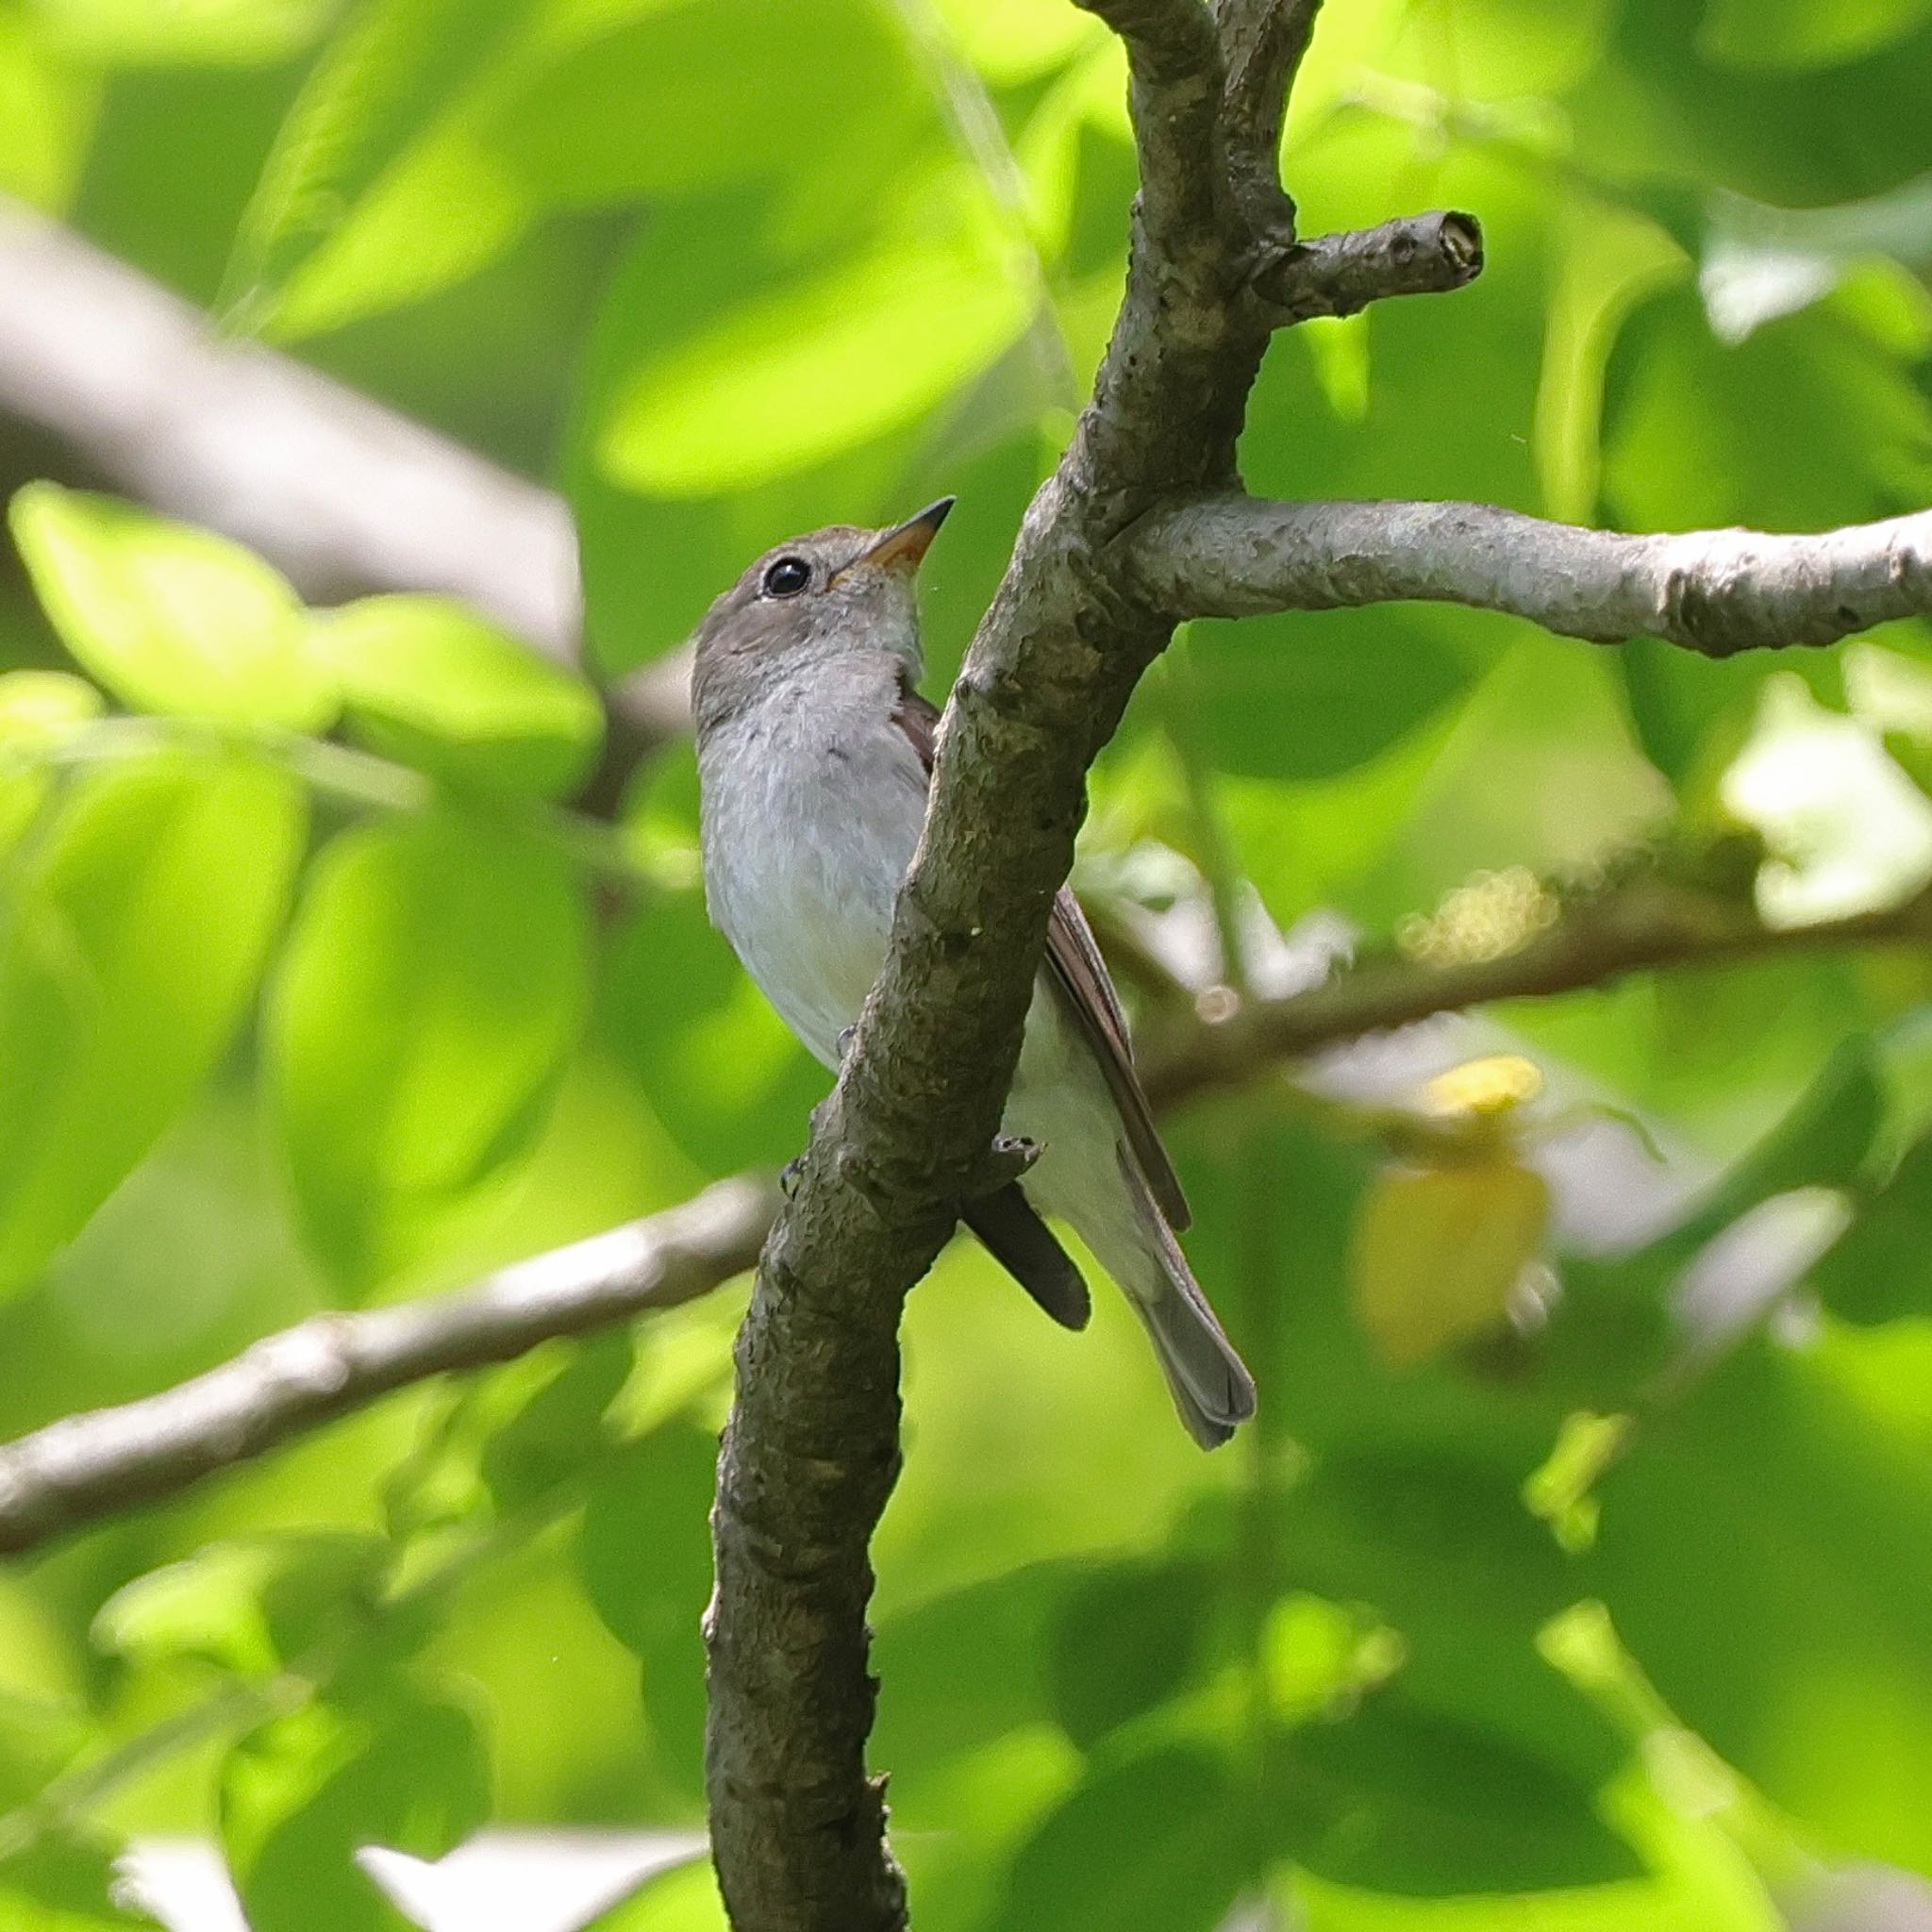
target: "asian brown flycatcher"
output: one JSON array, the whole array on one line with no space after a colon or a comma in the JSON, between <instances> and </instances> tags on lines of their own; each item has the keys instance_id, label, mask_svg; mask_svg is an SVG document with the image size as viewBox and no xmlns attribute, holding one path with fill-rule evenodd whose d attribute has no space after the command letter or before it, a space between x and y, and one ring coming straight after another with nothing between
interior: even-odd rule
<instances>
[{"instance_id":1,"label":"asian brown flycatcher","mask_svg":"<svg viewBox=\"0 0 1932 1932\"><path fill-rule=\"evenodd\" d=\"M708 909L752 976L810 1053L834 1070L885 956L895 900L923 828L939 714L914 689L923 669L914 575L953 501L947 497L886 531L834 525L783 543L757 560L713 605L696 632L693 683ZM1058 893L1003 1129L1038 1145L1038 1158L1021 1180L961 1209L968 1225L1054 1318L1077 1329L1090 1313L1085 1283L1040 1216L1066 1220L1123 1290L1149 1333L1184 1424L1204 1447L1222 1443L1255 1407L1254 1382L1216 1321L1176 1242L1189 1209L1134 1071L1123 1012L1089 926L1070 889Z\"/></svg>"}]
</instances>

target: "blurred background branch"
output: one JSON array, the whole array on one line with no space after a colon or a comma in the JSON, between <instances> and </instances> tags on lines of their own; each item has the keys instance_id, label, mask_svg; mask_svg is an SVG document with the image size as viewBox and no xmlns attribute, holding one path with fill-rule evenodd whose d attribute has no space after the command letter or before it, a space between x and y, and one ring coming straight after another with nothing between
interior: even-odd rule
<instances>
[{"instance_id":1,"label":"blurred background branch","mask_svg":"<svg viewBox=\"0 0 1932 1932\"><path fill-rule=\"evenodd\" d=\"M417 1381L508 1360L552 1339L587 1333L710 1292L754 1265L778 1203L767 1181L749 1174L715 1185L674 1209L506 1268L467 1288L378 1310L325 1315L253 1344L236 1358L180 1386L115 1409L74 1415L0 1448L0 1554L23 1552L105 1516L151 1503ZM1932 944L1932 891L1888 910L1791 927L1774 926L1739 900L1646 877L1579 902L1517 947L1457 964L1387 956L1339 968L1324 983L1279 997L1256 997L1225 985L1198 990L1193 1014L1158 1013L1142 1044L1143 1084L1162 1112L1278 1076L1296 1060L1449 1010L1608 985L1633 971L1704 969L1740 959L1874 946Z\"/></svg>"}]
</instances>

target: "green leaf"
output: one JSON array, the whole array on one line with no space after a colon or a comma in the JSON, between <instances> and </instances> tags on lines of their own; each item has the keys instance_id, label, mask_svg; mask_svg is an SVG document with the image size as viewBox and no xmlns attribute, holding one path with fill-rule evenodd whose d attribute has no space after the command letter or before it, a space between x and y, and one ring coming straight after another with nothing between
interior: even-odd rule
<instances>
[{"instance_id":1,"label":"green leaf","mask_svg":"<svg viewBox=\"0 0 1932 1932\"><path fill-rule=\"evenodd\" d=\"M1042 4L1041 0L939 0L937 8L961 54L988 81L1004 86L1028 81L1066 64L1075 53L1099 42L1103 31L1094 18L1073 8Z\"/></svg>"},{"instance_id":2,"label":"green leaf","mask_svg":"<svg viewBox=\"0 0 1932 1932\"><path fill-rule=\"evenodd\" d=\"M1596 1544L1578 1582L1606 1602L1620 1636L1672 1710L1805 1827L1821 1852L1932 1868L1932 1483L1924 1456L1853 1400L1823 1363L1757 1340L1708 1374L1690 1395L1647 1425L1598 1487L1602 1511Z\"/></svg>"},{"instance_id":3,"label":"green leaf","mask_svg":"<svg viewBox=\"0 0 1932 1932\"><path fill-rule=\"evenodd\" d=\"M232 1672L264 1674L297 1658L345 1615L367 1611L389 1548L377 1538L342 1533L290 1533L207 1544L188 1557L143 1574L116 1591L96 1614L91 1634L99 1646L133 1661L152 1664L193 1657Z\"/></svg>"},{"instance_id":4,"label":"green leaf","mask_svg":"<svg viewBox=\"0 0 1932 1932\"><path fill-rule=\"evenodd\" d=\"M0 674L0 746L11 748L41 743L57 742L101 715L106 706L97 689L85 680L62 672L24 670Z\"/></svg>"},{"instance_id":5,"label":"green leaf","mask_svg":"<svg viewBox=\"0 0 1932 1932\"><path fill-rule=\"evenodd\" d=\"M1886 1123L1888 1100L1883 1076L1869 1037L1857 1036L1840 1042L1810 1086L1753 1148L1659 1246L1673 1257L1687 1255L1722 1231L1741 1214L1773 1196L1805 1187L1849 1186L1857 1180Z\"/></svg>"},{"instance_id":6,"label":"green leaf","mask_svg":"<svg viewBox=\"0 0 1932 1932\"><path fill-rule=\"evenodd\" d=\"M63 49L82 58L120 66L257 66L286 60L308 45L321 31L337 8L338 0L33 0L36 10Z\"/></svg>"},{"instance_id":7,"label":"green leaf","mask_svg":"<svg viewBox=\"0 0 1932 1932\"><path fill-rule=\"evenodd\" d=\"M1285 1579L1332 1601L1368 1606L1399 1635L1400 1668L1391 1686L1405 1710L1481 1737L1504 1752L1526 1759L1573 1790L1592 1791L1620 1766L1625 1756L1623 1740L1539 1653L1536 1638L1546 1622L1574 1600L1578 1585L1557 1544L1523 1504L1520 1490L1526 1470L1512 1453L1478 1454L1485 1407L1473 1399L1460 1441L1423 1452L1389 1446L1386 1424L1352 1452L1328 1457L1283 1500L1280 1533Z\"/></svg>"},{"instance_id":8,"label":"green leaf","mask_svg":"<svg viewBox=\"0 0 1932 1932\"><path fill-rule=\"evenodd\" d=\"M0 12L0 190L49 213L64 211L74 193L93 129L99 93L98 79L85 62L71 59L42 25L20 10Z\"/></svg>"},{"instance_id":9,"label":"green leaf","mask_svg":"<svg viewBox=\"0 0 1932 1932\"><path fill-rule=\"evenodd\" d=\"M596 1477L587 1500L576 1548L577 1574L604 1624L641 1661L646 1714L657 1763L676 1790L691 1795L703 1790L705 1660L699 1624L711 1589L710 1507L718 1446L712 1434L680 1421L637 1441Z\"/></svg>"},{"instance_id":10,"label":"green leaf","mask_svg":"<svg viewBox=\"0 0 1932 1932\"><path fill-rule=\"evenodd\" d=\"M1857 1323L1876 1323L1912 1315L1932 1315L1932 1139L1922 1140L1906 1153L1884 1186L1861 1205L1843 1237L1808 1271L1808 1280L1834 1312Z\"/></svg>"},{"instance_id":11,"label":"green leaf","mask_svg":"<svg viewBox=\"0 0 1932 1932\"><path fill-rule=\"evenodd\" d=\"M958 166L906 184L881 235L856 249L812 262L799 274L645 356L618 387L595 444L596 458L611 482L637 491L678 498L701 497L791 475L913 422L985 368L1019 333L1030 313L1030 291L976 175Z\"/></svg>"},{"instance_id":12,"label":"green leaf","mask_svg":"<svg viewBox=\"0 0 1932 1932\"><path fill-rule=\"evenodd\" d=\"M426 295L494 260L547 212L761 180L784 196L775 223L794 231L808 210L821 237L839 234L874 200L884 172L903 160L908 128L938 120L891 16L861 0L788 0L775 15L771 0L624 0L593 6L522 0L378 0L349 23L293 108L255 195L229 280L246 313L284 337L308 333ZM812 101L817 139L795 142L791 115L799 99ZM787 58L770 58L774 34L782 36Z\"/></svg>"},{"instance_id":13,"label":"green leaf","mask_svg":"<svg viewBox=\"0 0 1932 1932\"><path fill-rule=\"evenodd\" d=\"M528 182L544 206L580 207L616 200L666 199L744 180L763 182L775 199L766 219L811 246L835 237L876 204L880 189L920 137L943 137L928 79L916 66L896 10L848 0L621 0L581 8L569 32L552 31L537 48L544 57L482 115L484 147L512 178ZM797 140L794 115L810 102L812 139Z\"/></svg>"},{"instance_id":14,"label":"green leaf","mask_svg":"<svg viewBox=\"0 0 1932 1932\"><path fill-rule=\"evenodd\" d=\"M78 1701L55 1700L0 1688L0 1813L31 1800L91 1742L92 1728Z\"/></svg>"},{"instance_id":15,"label":"green leaf","mask_svg":"<svg viewBox=\"0 0 1932 1932\"><path fill-rule=\"evenodd\" d=\"M872 1749L876 1761L891 1768L895 1782L941 1767L1019 1728L1048 1717L1050 1653L1069 1593L1084 1573L1076 1565L1028 1564L938 1595L882 1620L874 1640L872 1663L882 1688Z\"/></svg>"},{"instance_id":16,"label":"green leaf","mask_svg":"<svg viewBox=\"0 0 1932 1932\"><path fill-rule=\"evenodd\" d=\"M449 1852L490 1815L490 1769L475 1718L458 1705L431 1697L406 1680L391 1678L370 1686L353 1703L317 1702L266 1723L239 1740L222 1766L220 1794L222 1841L252 1932L388 1932L396 1923L389 1907L353 1860L363 1845L378 1844L433 1859Z\"/></svg>"},{"instance_id":17,"label":"green leaf","mask_svg":"<svg viewBox=\"0 0 1932 1932\"><path fill-rule=\"evenodd\" d=\"M34 587L58 632L82 666L134 708L305 731L323 729L338 710L331 678L305 649L303 609L285 580L252 552L225 539L109 498L37 482L17 492L10 507L10 524Z\"/></svg>"},{"instance_id":18,"label":"green leaf","mask_svg":"<svg viewBox=\"0 0 1932 1932\"><path fill-rule=\"evenodd\" d=\"M247 758L167 754L88 774L75 780L55 821L15 872L0 957L0 1291L20 1286L72 1237L208 1077L246 1013L267 949L280 924L307 823L302 792L285 774Z\"/></svg>"},{"instance_id":19,"label":"green leaf","mask_svg":"<svg viewBox=\"0 0 1932 1932\"><path fill-rule=\"evenodd\" d=\"M599 987L598 1037L637 1083L673 1140L707 1173L721 1174L746 1165L776 1166L797 1152L805 1139L810 1108L824 1094L828 1076L803 1050L742 970L725 941L708 923L700 887L646 896L618 935ZM654 791L694 789L694 774L687 751L655 774Z\"/></svg>"},{"instance_id":20,"label":"green leaf","mask_svg":"<svg viewBox=\"0 0 1932 1932\"><path fill-rule=\"evenodd\" d=\"M1198 1662L1219 1594L1212 1571L1203 1561L1180 1559L1114 1564L1074 1578L1047 1640L1046 1665L1054 1713L1075 1744L1087 1749L1119 1725L1167 1701L1185 1686Z\"/></svg>"},{"instance_id":21,"label":"green leaf","mask_svg":"<svg viewBox=\"0 0 1932 1932\"><path fill-rule=\"evenodd\" d=\"M1164 1748L1091 1774L1051 1815L1013 1860L1003 1903L987 1928L992 1932L1208 1932L1221 1924L1241 1885L1251 1876L1244 1855L1241 1801L1222 1758L1198 1749Z\"/></svg>"},{"instance_id":22,"label":"green leaf","mask_svg":"<svg viewBox=\"0 0 1932 1932\"><path fill-rule=\"evenodd\" d=\"M102 1843L60 1833L42 1839L25 1851L0 1857L0 1920L10 1932L131 1932L150 1921L131 1917L113 1903L113 1864Z\"/></svg>"},{"instance_id":23,"label":"green leaf","mask_svg":"<svg viewBox=\"0 0 1932 1932\"><path fill-rule=\"evenodd\" d=\"M566 1365L541 1386L508 1421L491 1434L483 1449L481 1471L501 1510L508 1512L536 1500L583 1471L592 1456L608 1446L605 1413L630 1374L634 1357L629 1334L622 1330L575 1342Z\"/></svg>"},{"instance_id":24,"label":"green leaf","mask_svg":"<svg viewBox=\"0 0 1932 1932\"><path fill-rule=\"evenodd\" d=\"M284 1143L304 1218L317 1247L353 1291L371 1287L404 1257L425 1225L524 1146L581 1023L588 990L586 913L563 861L507 829L441 813L343 833L320 858L308 885L269 1006L266 1050Z\"/></svg>"},{"instance_id":25,"label":"green leaf","mask_svg":"<svg viewBox=\"0 0 1932 1932\"><path fill-rule=\"evenodd\" d=\"M1294 1732L1280 1746L1279 1774L1285 1805L1278 1820L1280 1850L1325 1878L1398 1893L1511 1892L1584 1885L1634 1875L1641 1868L1633 1854L1596 1816L1591 1790L1490 1732L1418 1708L1393 1690L1374 1693L1351 1716Z\"/></svg>"},{"instance_id":26,"label":"green leaf","mask_svg":"<svg viewBox=\"0 0 1932 1932\"><path fill-rule=\"evenodd\" d=\"M243 218L226 280L226 299L256 324L279 323L281 333L294 333L282 310L290 278L330 242L447 100L478 78L490 79L537 9L534 0L370 0L354 12L308 77L286 119ZM467 189L457 170L442 177L456 192L444 210L458 240L441 242L427 224L414 235L418 249L387 248L362 263L364 275L383 271L421 289L449 278L436 269L452 258L474 267L477 252L468 234L482 219L500 247L524 225L514 192L499 186L491 171L479 169ZM338 293L323 325L358 311ZM428 244L431 266L420 260L422 244Z\"/></svg>"},{"instance_id":27,"label":"green leaf","mask_svg":"<svg viewBox=\"0 0 1932 1932\"><path fill-rule=\"evenodd\" d=\"M553 796L569 793L586 775L602 736L602 710L595 694L580 677L546 660L459 603L432 596L394 595L361 600L314 619L313 649L341 685L352 734L379 753L419 767L446 781Z\"/></svg>"},{"instance_id":28,"label":"green leaf","mask_svg":"<svg viewBox=\"0 0 1932 1932\"><path fill-rule=\"evenodd\" d=\"M1302 780L1329 778L1364 764L1461 694L1474 680L1481 661L1455 642L1455 622L1425 611L1383 608L1369 612L1301 613L1201 625L1187 666L1197 687L1205 750L1219 769L1256 777Z\"/></svg>"},{"instance_id":29,"label":"green leaf","mask_svg":"<svg viewBox=\"0 0 1932 1932\"><path fill-rule=\"evenodd\" d=\"M1932 17L1932 0L1840 0L1823 8L1807 0L1707 0L1699 37L1699 52L1715 63L1743 69L1808 69L1832 65L1864 56L1900 38Z\"/></svg>"},{"instance_id":30,"label":"green leaf","mask_svg":"<svg viewBox=\"0 0 1932 1932\"><path fill-rule=\"evenodd\" d=\"M105 704L98 691L85 680L60 672L24 670L0 674L0 857L9 851L52 799L57 778L34 758L37 752L61 743L100 715Z\"/></svg>"}]
</instances>

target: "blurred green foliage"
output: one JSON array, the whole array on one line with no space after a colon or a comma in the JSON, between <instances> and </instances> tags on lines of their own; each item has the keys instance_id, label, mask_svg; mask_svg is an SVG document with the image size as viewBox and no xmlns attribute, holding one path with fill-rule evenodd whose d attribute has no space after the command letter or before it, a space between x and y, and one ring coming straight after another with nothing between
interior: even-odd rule
<instances>
[{"instance_id":1,"label":"blurred green foliage","mask_svg":"<svg viewBox=\"0 0 1932 1932\"><path fill-rule=\"evenodd\" d=\"M1528 1055L1553 1094L1396 1118L1276 1087L1195 1106L1172 1131L1198 1217L1190 1251L1258 1370L1261 1420L1211 1461L1184 1441L1123 1307L1064 1336L960 1244L909 1306L907 1471L877 1541L880 1761L923 1927L1208 1930L1246 1898L1323 1932L1765 1932L1815 1862L1932 1858L1932 963L1902 953L1738 963L1511 1008L1444 1050ZM658 752L614 832L567 808L599 751L591 689L441 600L387 596L317 613L245 550L48 481L13 500L21 575L1 582L0 1428L158 1389L313 1308L436 1291L796 1150L821 1081L704 924L689 750ZM956 663L1106 340L1133 177L1118 48L1066 0L0 0L0 183L271 341L568 491L580 525L594 662L614 673L668 650L750 554L793 529L961 496L925 582L934 693ZM1462 495L1629 527L1835 525L1932 498L1932 9L1922 0L1328 0L1291 117L1289 177L1311 228L1448 204L1481 214L1491 269L1468 292L1297 330L1271 349L1242 449L1251 486L1281 495ZM371 1841L435 1857L481 1824L682 1824L698 1816L710 1466L738 1298L729 1292L641 1327L395 1399L216 1483L0 1571L0 1922L39 1932L108 1925L106 1862L127 1835L187 1829L221 1842L256 1932L399 1924L350 1857ZM1151 677L1097 773L1082 874L1099 903L1174 933L1262 934L1325 908L1374 941L1479 950L1649 866L1686 865L1794 919L1885 903L1932 874L1932 630L1907 624L1825 652L1707 663L1656 645L1600 651L1480 613L1412 608L1197 626ZM707 1874L683 1868L609 1909L601 1932L694 1932L722 1923ZM1572 1099L1641 1119L1671 1162L1561 1161ZM1796 1290L1740 1294L1738 1254ZM1205 973L1265 976L1262 941ZM15 483L47 459L0 446Z\"/></svg>"}]
</instances>

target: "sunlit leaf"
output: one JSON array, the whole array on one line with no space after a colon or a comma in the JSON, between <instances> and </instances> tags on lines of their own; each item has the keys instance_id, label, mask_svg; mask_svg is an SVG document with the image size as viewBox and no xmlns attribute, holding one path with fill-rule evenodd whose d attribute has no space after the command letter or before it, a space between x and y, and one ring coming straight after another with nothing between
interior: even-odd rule
<instances>
[{"instance_id":1,"label":"sunlit leaf","mask_svg":"<svg viewBox=\"0 0 1932 1932\"><path fill-rule=\"evenodd\" d=\"M398 595L365 599L316 618L312 647L339 680L352 731L376 750L457 782L552 795L565 793L582 779L601 736L602 712L595 695L579 677L551 663L458 603L440 598Z\"/></svg>"},{"instance_id":2,"label":"sunlit leaf","mask_svg":"<svg viewBox=\"0 0 1932 1932\"><path fill-rule=\"evenodd\" d=\"M18 671L0 674L0 855L11 848L48 805L57 782L57 774L36 754L53 748L100 715L105 707L99 691L84 680L60 672Z\"/></svg>"},{"instance_id":3,"label":"sunlit leaf","mask_svg":"<svg viewBox=\"0 0 1932 1932\"><path fill-rule=\"evenodd\" d=\"M938 8L962 57L993 84L1025 82L1064 63L1072 55L1101 38L1098 24L1091 16L1047 0L940 0Z\"/></svg>"},{"instance_id":4,"label":"sunlit leaf","mask_svg":"<svg viewBox=\"0 0 1932 1932\"><path fill-rule=\"evenodd\" d=\"M29 1801L43 1790L50 1780L72 1761L91 1740L92 1728L78 1702L29 1696L10 1689L0 1689L0 1807L10 1807Z\"/></svg>"},{"instance_id":5,"label":"sunlit leaf","mask_svg":"<svg viewBox=\"0 0 1932 1932\"><path fill-rule=\"evenodd\" d=\"M229 297L251 320L271 320L289 276L317 249L328 243L364 195L451 93L491 71L535 8L532 0L375 0L355 11L306 81L284 124L243 219L229 274Z\"/></svg>"},{"instance_id":6,"label":"sunlit leaf","mask_svg":"<svg viewBox=\"0 0 1932 1932\"><path fill-rule=\"evenodd\" d=\"M371 1605L387 1547L376 1539L343 1535L291 1535L208 1544L184 1559L146 1573L119 1589L97 1612L92 1633L98 1645L132 1661L152 1663L198 1658L239 1673L265 1674L279 1664L296 1661L330 1624Z\"/></svg>"},{"instance_id":7,"label":"sunlit leaf","mask_svg":"<svg viewBox=\"0 0 1932 1932\"><path fill-rule=\"evenodd\" d=\"M58 48L43 25L20 11L0 12L0 191L51 212L63 211L75 190L98 104L98 81L85 62L74 60Z\"/></svg>"},{"instance_id":8,"label":"sunlit leaf","mask_svg":"<svg viewBox=\"0 0 1932 1932\"><path fill-rule=\"evenodd\" d=\"M249 66L285 60L313 40L337 9L341 0L30 0L62 48L109 65L144 66L193 65Z\"/></svg>"},{"instance_id":9,"label":"sunlit leaf","mask_svg":"<svg viewBox=\"0 0 1932 1932\"><path fill-rule=\"evenodd\" d=\"M331 678L305 649L302 609L285 579L252 553L224 537L162 519L117 500L37 482L16 494L9 512L14 534L47 614L80 664L134 708L303 730L319 729L333 718L338 705Z\"/></svg>"},{"instance_id":10,"label":"sunlit leaf","mask_svg":"<svg viewBox=\"0 0 1932 1932\"><path fill-rule=\"evenodd\" d=\"M64 673L42 671L12 671L0 675L0 746L10 747L57 741L100 715L105 708L100 692L85 680Z\"/></svg>"},{"instance_id":11,"label":"sunlit leaf","mask_svg":"<svg viewBox=\"0 0 1932 1932\"><path fill-rule=\"evenodd\" d=\"M934 114L905 42L887 14L858 0L467 0L456 8L416 0L381 0L355 16L309 79L262 175L230 276L242 313L285 337L311 333L431 293L496 258L545 213L759 178L787 183L791 203L832 224L871 199L908 126ZM821 138L807 145L789 138L796 100L813 101ZM767 58L774 36L783 38L787 58Z\"/></svg>"},{"instance_id":12,"label":"sunlit leaf","mask_svg":"<svg viewBox=\"0 0 1932 1932\"><path fill-rule=\"evenodd\" d=\"M211 1073L242 1019L285 905L306 824L302 793L283 773L239 757L160 755L79 777L53 823L14 874L0 969L0 1287L17 1287L70 1239Z\"/></svg>"},{"instance_id":13,"label":"sunlit leaf","mask_svg":"<svg viewBox=\"0 0 1932 1932\"><path fill-rule=\"evenodd\" d=\"M0 1919L11 1932L130 1932L141 1924L115 1904L112 1860L104 1845L91 1839L57 1831L23 1850L0 1857Z\"/></svg>"},{"instance_id":14,"label":"sunlit leaf","mask_svg":"<svg viewBox=\"0 0 1932 1932\"><path fill-rule=\"evenodd\" d=\"M700 496L794 473L904 425L980 371L1018 333L1028 314L1030 294L974 176L959 172L917 185L888 231L872 244L824 259L647 358L620 389L597 442L602 464L611 479L630 489L674 496Z\"/></svg>"}]
</instances>

